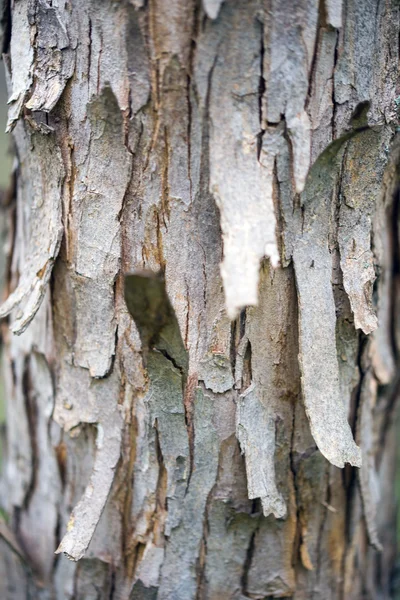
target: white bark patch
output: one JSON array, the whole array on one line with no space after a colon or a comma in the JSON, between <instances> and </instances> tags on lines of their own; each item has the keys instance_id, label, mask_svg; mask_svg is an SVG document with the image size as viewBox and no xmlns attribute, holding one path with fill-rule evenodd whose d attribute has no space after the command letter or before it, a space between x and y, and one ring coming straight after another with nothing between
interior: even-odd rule
<instances>
[{"instance_id":1,"label":"white bark patch","mask_svg":"<svg viewBox=\"0 0 400 600\"><path fill-rule=\"evenodd\" d=\"M9 106L7 127L6 131L10 133L20 116L26 95L30 88L32 83L32 73L34 52L31 43L31 38L32 34L28 19L28 13L30 5L30 0L22 0L13 6L12 33L10 44L10 50L12 86L12 92L8 102Z\"/></svg>"},{"instance_id":2,"label":"white bark patch","mask_svg":"<svg viewBox=\"0 0 400 600\"><path fill-rule=\"evenodd\" d=\"M275 267L279 262L275 231L276 223L272 198L272 183L273 157L263 158L263 164L256 162L256 141L255 136L248 146L247 154L242 154L239 148L232 153L233 168L227 178L225 171L223 154L228 161L226 146L223 153L214 155L215 166L212 170L212 190L220 210L224 247L224 257L221 266L221 272L226 298L227 315L232 319L236 317L240 309L249 305L256 305L258 300L259 265L262 258L268 256Z\"/></svg>"},{"instance_id":3,"label":"white bark patch","mask_svg":"<svg viewBox=\"0 0 400 600\"><path fill-rule=\"evenodd\" d=\"M257 43L257 31L250 37L247 30L256 25L248 23L237 7L233 13L223 15L231 28L228 44L224 41L224 53L236 59L228 64L217 57L211 72L210 116L211 120L210 159L211 190L220 209L224 249L221 271L224 286L228 316L233 320L243 306L256 305L258 300L259 263L263 257L269 257L274 268L280 262L275 231L276 225L272 193L275 153L262 152L258 164L255 159L258 131L269 129L270 123L279 123L284 117L292 146L293 170L296 191L300 193L304 187L310 164L311 148L311 132L310 121L305 109L317 29L317 4L311 11L307 3L299 3L297 7L274 6L272 13L264 16L265 22L261 34L265 48L264 57ZM264 79L267 85L263 95L261 123L257 123L257 111L260 118L257 99L259 82ZM260 54L260 64L245 62L245 57ZM237 76L236 70L246 74L245 78Z\"/></svg>"},{"instance_id":4,"label":"white bark patch","mask_svg":"<svg viewBox=\"0 0 400 600\"><path fill-rule=\"evenodd\" d=\"M304 188L306 179L310 165L311 143L310 122L307 113L303 110L301 113L287 119L287 123L289 135L292 144L293 156L293 172L295 183L295 188L297 193L301 193Z\"/></svg>"},{"instance_id":5,"label":"white bark patch","mask_svg":"<svg viewBox=\"0 0 400 600\"><path fill-rule=\"evenodd\" d=\"M61 199L64 171L60 151L52 135L26 134L21 123L17 128L15 137L21 161L21 176L26 179L26 185L19 190L17 200L18 224L17 237L20 241L19 249L22 255L18 257L20 276L17 288L0 307L0 318L5 316L15 309L14 321L11 328L14 333L19 334L25 330L34 317L41 303L52 271L53 265L59 251L63 230L61 215ZM23 247L23 240L27 231L29 240L27 248Z\"/></svg>"},{"instance_id":6,"label":"white bark patch","mask_svg":"<svg viewBox=\"0 0 400 600\"><path fill-rule=\"evenodd\" d=\"M326 19L328 24L335 28L341 28L342 24L342 0L325 0Z\"/></svg>"},{"instance_id":7,"label":"white bark patch","mask_svg":"<svg viewBox=\"0 0 400 600\"><path fill-rule=\"evenodd\" d=\"M255 392L255 386L253 383L239 398L237 407L236 420L236 434L246 459L246 466L248 493L250 499L260 498L262 504L264 517L272 513L276 518L284 518L286 514L286 503L276 487L274 458L275 450L275 421L259 400Z\"/></svg>"},{"instance_id":8,"label":"white bark patch","mask_svg":"<svg viewBox=\"0 0 400 600\"><path fill-rule=\"evenodd\" d=\"M203 6L205 11L210 19L216 19L220 10L222 4L224 0L203 0Z\"/></svg>"},{"instance_id":9,"label":"white bark patch","mask_svg":"<svg viewBox=\"0 0 400 600\"><path fill-rule=\"evenodd\" d=\"M260 47L260 30L255 20L249 19L249 11L236 7L225 21L231 28L229 36L224 44L224 55L230 55L229 62L217 56L212 75L210 105L211 130L210 143L210 188L219 206L224 247L224 254L221 269L228 316L233 320L243 306L257 305L257 294L260 261L265 256L270 257L272 264L276 266L279 261L275 230L276 222L272 197L273 157L265 156L258 162L257 155L258 135L261 127L259 114L258 97L261 64ZM258 56L258 62L252 58Z\"/></svg>"}]
</instances>

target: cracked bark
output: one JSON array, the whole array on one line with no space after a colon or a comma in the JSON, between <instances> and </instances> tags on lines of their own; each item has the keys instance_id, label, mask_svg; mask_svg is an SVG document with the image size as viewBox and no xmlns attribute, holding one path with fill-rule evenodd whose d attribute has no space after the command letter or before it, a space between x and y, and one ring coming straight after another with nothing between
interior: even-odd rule
<instances>
[{"instance_id":1,"label":"cracked bark","mask_svg":"<svg viewBox=\"0 0 400 600\"><path fill-rule=\"evenodd\" d=\"M20 0L3 3L0 26L9 86L9 121L16 153L15 181L4 208L9 220L9 233L2 232L8 254L2 306L3 363L7 405L7 432L0 486L0 598L212 600L281 598L329 600L391 598L395 548L394 506L395 418L399 385L399 209L398 72L400 8L397 1L264 0L135 0L68 3Z\"/></svg>"}]
</instances>

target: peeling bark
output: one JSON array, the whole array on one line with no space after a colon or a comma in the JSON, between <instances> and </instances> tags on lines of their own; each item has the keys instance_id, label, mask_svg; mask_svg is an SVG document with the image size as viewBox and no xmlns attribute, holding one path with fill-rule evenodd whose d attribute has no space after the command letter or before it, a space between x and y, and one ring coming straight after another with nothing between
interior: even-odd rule
<instances>
[{"instance_id":1,"label":"peeling bark","mask_svg":"<svg viewBox=\"0 0 400 600\"><path fill-rule=\"evenodd\" d=\"M391 597L395 541L393 486L395 457L394 421L398 392L399 180L398 102L399 6L394 0L355 2L201 0L135 0L68 3L22 0L5 4L1 25L9 89L9 126L16 148L15 189L10 192L6 287L0 317L9 316L11 329L3 322L3 361L7 406L7 436L0 485L0 597L8 598L209 600L282 598L331 600Z\"/></svg>"}]
</instances>

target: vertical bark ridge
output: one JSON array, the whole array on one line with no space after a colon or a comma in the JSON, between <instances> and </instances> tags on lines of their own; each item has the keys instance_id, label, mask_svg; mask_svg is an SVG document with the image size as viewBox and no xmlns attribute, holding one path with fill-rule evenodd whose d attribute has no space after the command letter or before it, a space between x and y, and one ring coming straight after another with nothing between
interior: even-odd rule
<instances>
[{"instance_id":1,"label":"vertical bark ridge","mask_svg":"<svg viewBox=\"0 0 400 600\"><path fill-rule=\"evenodd\" d=\"M13 131L17 155L15 240L10 248L9 296L0 308L0 316L9 315L15 335L3 327L5 380L7 393L7 444L0 486L1 507L9 523L0 522L1 596L52 598L135 598L167 600L238 600L289 597L295 600L389 597L394 544L393 522L394 414L398 393L398 332L396 327L398 274L398 213L398 44L399 8L397 2L283 1L195 0L57 3L23 0L11 5L10 39L4 34L10 93L8 129ZM174 322L148 337L139 318L131 319L124 297L124 274L144 271L165 284L159 311L140 310L153 325L168 306ZM140 300L147 298L137 278L132 290ZM2 542L12 532L21 550ZM52 555L57 546L74 561Z\"/></svg>"}]
</instances>

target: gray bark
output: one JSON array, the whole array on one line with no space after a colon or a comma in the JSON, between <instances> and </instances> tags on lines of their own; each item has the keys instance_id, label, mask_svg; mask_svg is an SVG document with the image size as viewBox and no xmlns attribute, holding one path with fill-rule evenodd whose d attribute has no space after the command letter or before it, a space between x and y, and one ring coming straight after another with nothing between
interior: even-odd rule
<instances>
[{"instance_id":1,"label":"gray bark","mask_svg":"<svg viewBox=\"0 0 400 600\"><path fill-rule=\"evenodd\" d=\"M191 600L290 598L294 600L390 599L395 555L395 412L398 389L399 206L398 75L400 8L397 0L295 0L120 0L80 1L16 0L4 3L1 23L9 89L9 122L17 156L11 203L4 203L8 218L6 286L0 312L3 321L3 360L7 407L6 449L0 486L0 598Z\"/></svg>"}]
</instances>

